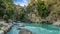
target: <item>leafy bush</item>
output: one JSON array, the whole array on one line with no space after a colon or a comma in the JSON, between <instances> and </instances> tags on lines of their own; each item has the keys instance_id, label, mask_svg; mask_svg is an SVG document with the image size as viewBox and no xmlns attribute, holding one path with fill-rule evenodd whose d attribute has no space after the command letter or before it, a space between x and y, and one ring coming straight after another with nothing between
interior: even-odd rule
<instances>
[{"instance_id":1,"label":"leafy bush","mask_svg":"<svg viewBox=\"0 0 60 34\"><path fill-rule=\"evenodd\" d=\"M42 17L44 17L48 16L49 12L50 13L48 10L48 6L45 5L43 1L38 0L37 3L36 8L37 6L38 14L39 15Z\"/></svg>"},{"instance_id":2,"label":"leafy bush","mask_svg":"<svg viewBox=\"0 0 60 34\"><path fill-rule=\"evenodd\" d=\"M20 19L23 19L24 18L24 14L21 14L20 17Z\"/></svg>"},{"instance_id":3,"label":"leafy bush","mask_svg":"<svg viewBox=\"0 0 60 34\"><path fill-rule=\"evenodd\" d=\"M0 24L0 30L1 28L3 25L4 24Z\"/></svg>"},{"instance_id":4,"label":"leafy bush","mask_svg":"<svg viewBox=\"0 0 60 34\"><path fill-rule=\"evenodd\" d=\"M11 16L15 13L14 12L13 10L8 10L10 11L6 11L8 12L6 13L9 19L13 17Z\"/></svg>"}]
</instances>

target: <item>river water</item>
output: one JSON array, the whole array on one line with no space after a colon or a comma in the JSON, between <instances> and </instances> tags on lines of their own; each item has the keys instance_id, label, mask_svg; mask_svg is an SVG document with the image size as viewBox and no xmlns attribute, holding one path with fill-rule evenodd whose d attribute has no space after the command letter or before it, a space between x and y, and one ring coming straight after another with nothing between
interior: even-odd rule
<instances>
[{"instance_id":1,"label":"river water","mask_svg":"<svg viewBox=\"0 0 60 34\"><path fill-rule=\"evenodd\" d=\"M23 24L24 24L24 28L29 30L33 33L31 34L60 34L60 28L52 25L42 24L37 24L27 23L22 23ZM14 23L10 31L6 33L9 34L18 34L19 32L18 28L19 26L20 23L21 25L21 22L18 23L17 21L16 23Z\"/></svg>"}]
</instances>

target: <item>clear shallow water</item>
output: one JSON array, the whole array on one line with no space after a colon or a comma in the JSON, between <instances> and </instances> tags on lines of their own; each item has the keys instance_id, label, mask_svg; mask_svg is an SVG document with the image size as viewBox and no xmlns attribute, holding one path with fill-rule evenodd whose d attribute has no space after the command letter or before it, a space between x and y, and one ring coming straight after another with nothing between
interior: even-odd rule
<instances>
[{"instance_id":1,"label":"clear shallow water","mask_svg":"<svg viewBox=\"0 0 60 34\"><path fill-rule=\"evenodd\" d=\"M36 24L26 23L22 23L24 24L24 28L29 30L32 31L33 34L60 34L60 28L58 27L53 26L53 25L41 24ZM16 23L12 26L11 30L6 34L18 34L19 30L17 30L19 25L19 23Z\"/></svg>"},{"instance_id":2,"label":"clear shallow water","mask_svg":"<svg viewBox=\"0 0 60 34\"><path fill-rule=\"evenodd\" d=\"M7 34L18 34L19 30L17 30L18 28L18 24L16 23L15 25L14 23L11 29Z\"/></svg>"}]
</instances>

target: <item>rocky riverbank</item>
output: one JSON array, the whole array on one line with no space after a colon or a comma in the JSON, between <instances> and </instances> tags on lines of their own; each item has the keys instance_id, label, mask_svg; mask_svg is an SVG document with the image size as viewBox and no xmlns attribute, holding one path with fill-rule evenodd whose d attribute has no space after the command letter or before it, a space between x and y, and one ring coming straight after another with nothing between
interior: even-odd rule
<instances>
[{"instance_id":1,"label":"rocky riverbank","mask_svg":"<svg viewBox=\"0 0 60 34\"><path fill-rule=\"evenodd\" d=\"M1 24L4 26L0 27L0 34L6 34L6 32L8 32L12 25L12 23L5 23L4 19L3 21L0 21L0 25Z\"/></svg>"}]
</instances>

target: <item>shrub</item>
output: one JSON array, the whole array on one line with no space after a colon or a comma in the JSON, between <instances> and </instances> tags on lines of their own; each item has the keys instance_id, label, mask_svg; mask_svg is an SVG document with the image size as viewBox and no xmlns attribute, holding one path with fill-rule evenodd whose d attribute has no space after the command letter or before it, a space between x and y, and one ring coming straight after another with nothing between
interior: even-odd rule
<instances>
[{"instance_id":1,"label":"shrub","mask_svg":"<svg viewBox=\"0 0 60 34\"><path fill-rule=\"evenodd\" d=\"M38 14L39 15L42 17L44 17L48 16L49 12L50 13L48 10L48 6L45 5L43 1L38 0L37 3L36 8L37 6Z\"/></svg>"},{"instance_id":2,"label":"shrub","mask_svg":"<svg viewBox=\"0 0 60 34\"><path fill-rule=\"evenodd\" d=\"M0 24L0 30L1 28L3 25L4 24Z\"/></svg>"}]
</instances>

